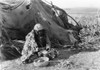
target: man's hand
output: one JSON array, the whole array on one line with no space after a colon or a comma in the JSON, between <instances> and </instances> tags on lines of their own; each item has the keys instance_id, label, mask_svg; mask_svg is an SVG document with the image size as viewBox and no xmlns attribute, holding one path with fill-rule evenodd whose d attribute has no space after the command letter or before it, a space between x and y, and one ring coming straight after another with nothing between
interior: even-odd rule
<instances>
[{"instance_id":1,"label":"man's hand","mask_svg":"<svg viewBox=\"0 0 100 70\"><path fill-rule=\"evenodd\" d=\"M50 50L50 45L47 44L46 46L46 50Z\"/></svg>"}]
</instances>

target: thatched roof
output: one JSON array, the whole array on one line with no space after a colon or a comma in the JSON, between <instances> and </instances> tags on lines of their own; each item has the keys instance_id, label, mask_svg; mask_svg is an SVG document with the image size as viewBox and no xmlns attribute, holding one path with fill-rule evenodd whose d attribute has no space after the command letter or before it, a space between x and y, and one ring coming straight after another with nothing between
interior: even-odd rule
<instances>
[{"instance_id":1,"label":"thatched roof","mask_svg":"<svg viewBox=\"0 0 100 70\"><path fill-rule=\"evenodd\" d=\"M0 13L1 17L1 22L5 28L6 28L8 33L11 38L15 38L22 39L23 36L25 39L26 34L30 32L33 28L36 23L41 23L45 28L48 32L48 34L50 38L54 38L58 39L58 40L63 42L65 44L72 44L76 41L78 40L74 38L72 32L74 31L72 30L73 31L68 30L68 29L70 25L68 22L67 13L62 9L58 7L53 5L54 4L50 4L50 5L46 3L41 0L13 0L15 1L9 0L1 0L4 2L0 2L1 8L0 12L1 12L3 13ZM57 13L58 10L61 14ZM15 37L11 35L14 34L15 34Z\"/></svg>"}]
</instances>

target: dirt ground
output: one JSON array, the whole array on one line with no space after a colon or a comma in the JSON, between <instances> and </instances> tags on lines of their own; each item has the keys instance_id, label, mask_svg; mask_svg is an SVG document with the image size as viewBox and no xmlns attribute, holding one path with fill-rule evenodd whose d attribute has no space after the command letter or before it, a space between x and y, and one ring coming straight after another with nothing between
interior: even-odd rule
<instances>
[{"instance_id":1,"label":"dirt ground","mask_svg":"<svg viewBox=\"0 0 100 70\"><path fill-rule=\"evenodd\" d=\"M30 64L20 64L19 61L20 61L19 59L10 61L1 62L0 65L0 70L100 70L100 50L96 51L89 51L91 50L85 51L80 51L82 52L76 51L70 51L67 49L63 49L61 50L60 48L59 53L60 53L58 57L59 58L57 58L51 62L50 63L47 67L35 67L32 63Z\"/></svg>"}]
</instances>

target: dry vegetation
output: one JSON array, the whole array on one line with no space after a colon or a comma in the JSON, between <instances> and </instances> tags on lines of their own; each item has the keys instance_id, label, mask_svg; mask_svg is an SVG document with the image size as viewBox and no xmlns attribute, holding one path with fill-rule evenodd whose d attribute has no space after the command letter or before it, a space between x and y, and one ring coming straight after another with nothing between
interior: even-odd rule
<instances>
[{"instance_id":1,"label":"dry vegetation","mask_svg":"<svg viewBox=\"0 0 100 70\"><path fill-rule=\"evenodd\" d=\"M100 43L100 17L99 16L100 14L95 13L91 13L89 14L85 13L83 14L69 14L74 17L79 24L79 26L80 24L83 28L80 33L80 38L81 36L82 43L80 43L80 45L82 48L89 49L99 49L100 48L99 44L100 45L99 41ZM69 17L69 22L72 23L74 23L70 18Z\"/></svg>"}]
</instances>

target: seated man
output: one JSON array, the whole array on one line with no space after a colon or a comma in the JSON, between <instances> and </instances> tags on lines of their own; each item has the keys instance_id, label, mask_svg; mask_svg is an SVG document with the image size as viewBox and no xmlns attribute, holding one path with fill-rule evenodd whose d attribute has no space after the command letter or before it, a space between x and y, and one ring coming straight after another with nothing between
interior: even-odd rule
<instances>
[{"instance_id":1,"label":"seated man","mask_svg":"<svg viewBox=\"0 0 100 70\"><path fill-rule=\"evenodd\" d=\"M38 47L41 48L49 49L51 45L50 41L47 35L46 31L41 24L36 24L34 27L34 34L35 38L34 36L36 42L37 42Z\"/></svg>"},{"instance_id":2,"label":"seated man","mask_svg":"<svg viewBox=\"0 0 100 70\"><path fill-rule=\"evenodd\" d=\"M34 59L35 59L35 54L37 59L38 54L37 54L40 51L40 49L44 49L47 50L50 49L50 47L51 45L50 45L50 42L45 30L46 31L41 24L38 23L34 26L34 29L26 36L26 41L23 50L22 50L22 57L21 57L22 62L24 62L24 63L30 63L30 62L33 62ZM32 60L31 57L32 57ZM33 57L32 57L33 56ZM33 58L34 58L34 59Z\"/></svg>"}]
</instances>

